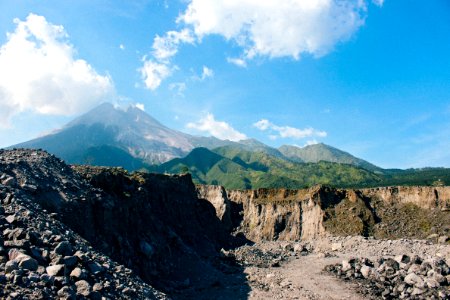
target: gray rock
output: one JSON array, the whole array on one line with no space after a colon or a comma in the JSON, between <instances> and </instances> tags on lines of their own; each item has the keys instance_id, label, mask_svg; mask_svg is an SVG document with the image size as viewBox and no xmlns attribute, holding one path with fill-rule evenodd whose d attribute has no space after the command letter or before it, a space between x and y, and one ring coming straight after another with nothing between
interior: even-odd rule
<instances>
[{"instance_id":1,"label":"gray rock","mask_svg":"<svg viewBox=\"0 0 450 300\"><path fill-rule=\"evenodd\" d=\"M12 271L17 270L19 269L18 262L14 260L12 260L8 261L5 265L5 273L11 273Z\"/></svg>"},{"instance_id":2,"label":"gray rock","mask_svg":"<svg viewBox=\"0 0 450 300\"><path fill-rule=\"evenodd\" d=\"M83 270L77 267L75 269L74 268L70 274L70 277L74 279L75 280L84 279L86 276L85 272L83 272Z\"/></svg>"},{"instance_id":3,"label":"gray rock","mask_svg":"<svg viewBox=\"0 0 450 300\"><path fill-rule=\"evenodd\" d=\"M426 286L429 288L436 288L440 286L440 284L433 278L426 278L425 281Z\"/></svg>"},{"instance_id":4,"label":"gray rock","mask_svg":"<svg viewBox=\"0 0 450 300\"><path fill-rule=\"evenodd\" d=\"M54 248L55 253L59 254L63 256L71 256L73 253L72 247L70 243L67 241L62 241Z\"/></svg>"},{"instance_id":5,"label":"gray rock","mask_svg":"<svg viewBox=\"0 0 450 300\"><path fill-rule=\"evenodd\" d=\"M32 271L36 271L38 267L38 263L37 260L27 255L21 255L23 256L19 256L17 259L19 262L19 267L25 269Z\"/></svg>"},{"instance_id":6,"label":"gray rock","mask_svg":"<svg viewBox=\"0 0 450 300\"><path fill-rule=\"evenodd\" d=\"M57 294L59 298L59 299L66 300L74 300L76 299L76 295L74 291L69 287L67 286L65 286L58 290Z\"/></svg>"},{"instance_id":7,"label":"gray rock","mask_svg":"<svg viewBox=\"0 0 450 300\"><path fill-rule=\"evenodd\" d=\"M372 270L373 269L368 266L365 265L361 267L360 271L361 275L365 278L369 278L370 275L372 271Z\"/></svg>"},{"instance_id":8,"label":"gray rock","mask_svg":"<svg viewBox=\"0 0 450 300\"><path fill-rule=\"evenodd\" d=\"M93 287L93 291L102 291L103 289L103 285L100 283L95 283Z\"/></svg>"},{"instance_id":9,"label":"gray rock","mask_svg":"<svg viewBox=\"0 0 450 300\"><path fill-rule=\"evenodd\" d=\"M438 239L438 243L443 244L445 244L449 239L449 237L445 235L444 236L440 236Z\"/></svg>"},{"instance_id":10,"label":"gray rock","mask_svg":"<svg viewBox=\"0 0 450 300\"><path fill-rule=\"evenodd\" d=\"M46 269L47 274L51 275L52 276L57 276L63 274L65 265L61 264L57 264L59 265L48 266Z\"/></svg>"},{"instance_id":11,"label":"gray rock","mask_svg":"<svg viewBox=\"0 0 450 300\"><path fill-rule=\"evenodd\" d=\"M345 272L346 272L352 269L352 267L348 260L343 260L342 263L342 271Z\"/></svg>"},{"instance_id":12,"label":"gray rock","mask_svg":"<svg viewBox=\"0 0 450 300\"><path fill-rule=\"evenodd\" d=\"M419 288L423 288L424 286L424 282L422 278L414 273L409 273L404 279L404 280L407 284L412 285Z\"/></svg>"},{"instance_id":13,"label":"gray rock","mask_svg":"<svg viewBox=\"0 0 450 300\"><path fill-rule=\"evenodd\" d=\"M83 280L78 280L80 281L75 282L75 285L77 289L77 293L78 295L87 296L85 297L89 296L91 290L91 286L90 285L87 281Z\"/></svg>"},{"instance_id":14,"label":"gray rock","mask_svg":"<svg viewBox=\"0 0 450 300\"><path fill-rule=\"evenodd\" d=\"M78 257L74 256L68 256L64 257L64 264L67 266L65 267L71 268L77 265L78 261Z\"/></svg>"},{"instance_id":15,"label":"gray rock","mask_svg":"<svg viewBox=\"0 0 450 300\"><path fill-rule=\"evenodd\" d=\"M89 271L95 275L99 274L99 273L103 272L103 268L99 263L95 262L92 262L88 264Z\"/></svg>"}]
</instances>

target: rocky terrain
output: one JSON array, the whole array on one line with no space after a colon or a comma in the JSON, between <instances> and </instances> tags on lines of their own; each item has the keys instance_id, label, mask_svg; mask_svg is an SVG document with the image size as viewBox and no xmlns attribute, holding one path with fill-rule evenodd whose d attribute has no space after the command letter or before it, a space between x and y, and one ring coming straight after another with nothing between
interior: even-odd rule
<instances>
[{"instance_id":1,"label":"rocky terrain","mask_svg":"<svg viewBox=\"0 0 450 300\"><path fill-rule=\"evenodd\" d=\"M277 189L239 190L229 190L225 192L220 187L210 186L198 186L199 197L207 199L216 207L217 215L223 222L228 223L230 218L235 230L244 233L246 237L253 241L287 240L289 241L311 239L329 234L337 236L358 235L389 239L396 239L405 237L422 239L429 238L436 241L440 238L446 240L450 230L450 187L387 187L367 189L337 189L324 186L317 186L307 189L299 190Z\"/></svg>"},{"instance_id":2,"label":"rocky terrain","mask_svg":"<svg viewBox=\"0 0 450 300\"><path fill-rule=\"evenodd\" d=\"M342 190L319 186L303 190L277 190L263 189L252 191L227 190L218 186L194 186L189 175L173 176L127 172L120 168L70 166L47 152L35 150L0 150L0 299L7 299L253 299L357 299L366 297L381 298L445 298L449 296L449 273L447 263L450 258L450 249L447 241L450 222L448 212L450 188L398 187L356 190Z\"/></svg>"}]
</instances>

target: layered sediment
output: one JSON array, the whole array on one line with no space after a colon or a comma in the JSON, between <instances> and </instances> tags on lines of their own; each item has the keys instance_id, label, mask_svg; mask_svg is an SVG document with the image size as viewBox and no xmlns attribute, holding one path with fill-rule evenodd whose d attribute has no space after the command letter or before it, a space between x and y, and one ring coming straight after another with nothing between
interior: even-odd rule
<instances>
[{"instance_id":1,"label":"layered sediment","mask_svg":"<svg viewBox=\"0 0 450 300\"><path fill-rule=\"evenodd\" d=\"M365 189L338 189L321 186L317 186L308 189L298 190L274 189L244 190L229 190L226 194L222 192L214 195L213 203L228 203L226 206L222 205L221 216L231 214L235 232L239 231L245 234L247 238L253 241L276 240L306 240L329 234L334 235L358 235L388 238L399 238L403 237L420 238L431 236L437 239L441 236L447 235L450 229L450 216L448 212L450 205L450 187L389 187ZM212 192L218 187L210 186L202 186L197 188L200 196L209 200ZM231 211L227 214L225 207Z\"/></svg>"}]
</instances>

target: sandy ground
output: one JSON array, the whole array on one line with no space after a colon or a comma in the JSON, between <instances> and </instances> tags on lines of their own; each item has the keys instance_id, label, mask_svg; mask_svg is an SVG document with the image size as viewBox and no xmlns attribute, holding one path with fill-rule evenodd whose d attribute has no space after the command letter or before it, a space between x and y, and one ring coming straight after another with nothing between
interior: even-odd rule
<instances>
[{"instance_id":1,"label":"sandy ground","mask_svg":"<svg viewBox=\"0 0 450 300\"><path fill-rule=\"evenodd\" d=\"M322 300L335 299L367 299L357 291L358 286L354 283L343 281L324 271L324 266L341 262L352 257L364 257L375 260L381 257L393 257L400 254L413 255L418 255L424 258L443 257L450 261L450 245L435 245L428 241L414 240L381 240L367 239L360 237L330 237L307 242L294 243L284 242L275 242L259 243L243 249L247 250L238 249L233 252L242 266L239 272L232 272L228 275L223 277L221 282L215 286L200 290L191 290L179 295L178 299L213 299L217 300L238 299L306 299ZM265 263L260 263L259 258L266 257ZM308 253L301 253L301 249L309 249ZM279 262L272 266L272 261Z\"/></svg>"},{"instance_id":2,"label":"sandy ground","mask_svg":"<svg viewBox=\"0 0 450 300\"><path fill-rule=\"evenodd\" d=\"M247 267L244 272L248 274L251 290L247 299L364 299L363 295L359 294L355 284L343 281L323 271L326 265L335 264L352 257L366 257L372 259L383 257L393 257L400 254L417 255L424 257L450 257L450 247L446 245L435 245L427 241L413 240L383 240L365 239L361 237L349 237L335 238L331 237L308 242L313 252L305 256L293 255L278 268L267 268ZM272 248L281 247L286 247L287 243L279 242L255 246Z\"/></svg>"},{"instance_id":3,"label":"sandy ground","mask_svg":"<svg viewBox=\"0 0 450 300\"><path fill-rule=\"evenodd\" d=\"M251 284L251 291L248 299L365 299L356 292L356 286L342 281L322 271L326 265L340 262L342 260L336 257L328 258L324 258L315 254L292 260L283 265L279 268L260 269L251 267L246 269L251 278L255 274L264 282L269 282L268 289L260 288L256 285Z\"/></svg>"}]
</instances>

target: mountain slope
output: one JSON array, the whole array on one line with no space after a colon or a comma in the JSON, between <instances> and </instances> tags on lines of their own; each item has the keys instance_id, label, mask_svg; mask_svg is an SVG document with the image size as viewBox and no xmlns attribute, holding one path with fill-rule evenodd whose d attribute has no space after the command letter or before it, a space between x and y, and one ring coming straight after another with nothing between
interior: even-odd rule
<instances>
[{"instance_id":1,"label":"mountain slope","mask_svg":"<svg viewBox=\"0 0 450 300\"><path fill-rule=\"evenodd\" d=\"M85 163L91 161L94 165L102 160L102 153L93 150L101 147L116 148L113 152L124 152L128 154L127 161L133 158L138 159L147 164L152 164L164 162L176 157L180 157L185 155L194 148L199 146L216 147L230 144L230 141L222 141L215 138L192 136L169 128L163 125L146 113L139 109L131 106L126 110L116 109L111 103L104 103L69 123L61 129L49 135L13 146L17 148L42 148L58 156L70 163ZM111 161L121 162L122 155L116 158L112 157ZM87 156L90 161L85 161Z\"/></svg>"},{"instance_id":2,"label":"mountain slope","mask_svg":"<svg viewBox=\"0 0 450 300\"><path fill-rule=\"evenodd\" d=\"M328 162L310 163L299 163L262 152L244 150L240 147L225 146L211 150L204 148L197 148L184 158L178 158L160 165L153 171L172 173L181 173L190 172L197 183L222 185L229 189L269 188L300 188L320 184L324 184L341 187L375 185L382 180L379 176L367 170L349 165Z\"/></svg>"},{"instance_id":3,"label":"mountain slope","mask_svg":"<svg viewBox=\"0 0 450 300\"><path fill-rule=\"evenodd\" d=\"M382 169L366 161L356 157L346 152L325 144L319 143L320 144L309 145L302 148L295 146L285 145L281 146L278 150L286 157L291 159L295 161L315 163L321 161L325 161L339 163L348 164L363 168L372 171L376 172L380 172Z\"/></svg>"}]
</instances>

